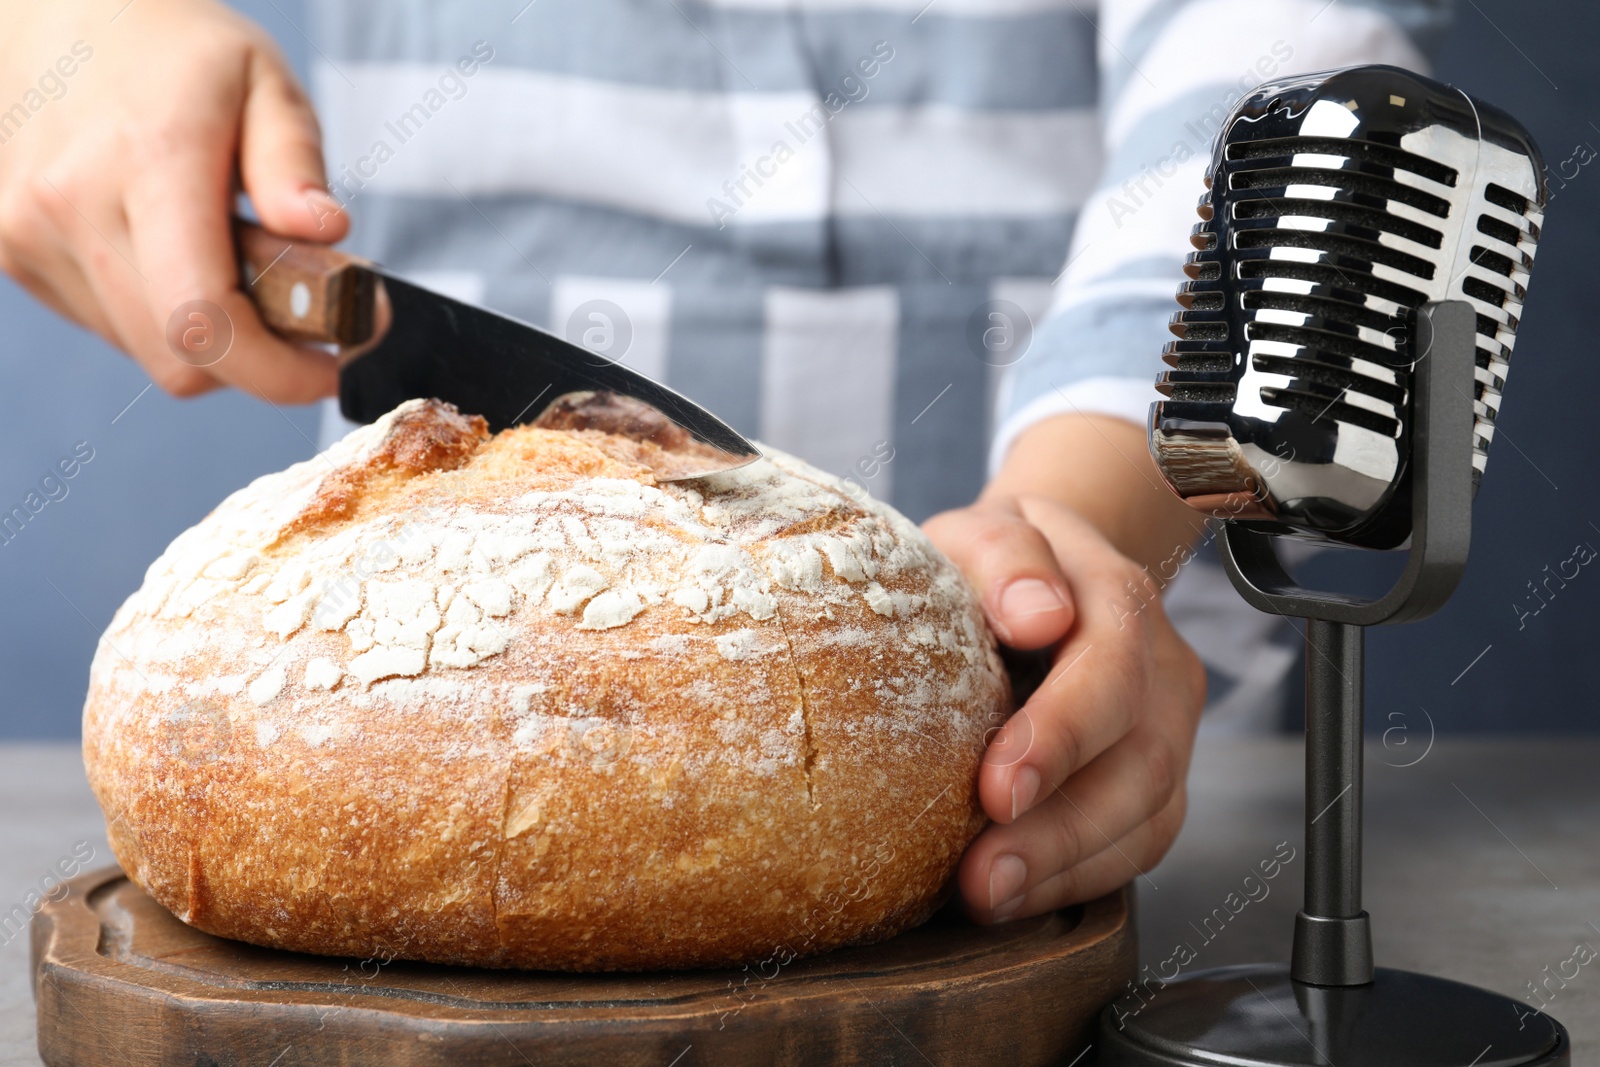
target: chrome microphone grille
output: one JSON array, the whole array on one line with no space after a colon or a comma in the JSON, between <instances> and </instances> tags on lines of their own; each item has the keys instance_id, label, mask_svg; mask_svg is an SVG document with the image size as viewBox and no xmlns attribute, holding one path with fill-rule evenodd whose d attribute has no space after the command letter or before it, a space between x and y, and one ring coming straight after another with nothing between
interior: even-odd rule
<instances>
[{"instance_id":1,"label":"chrome microphone grille","mask_svg":"<svg viewBox=\"0 0 1600 1067\"><path fill-rule=\"evenodd\" d=\"M1239 103L1217 140L1181 289L1158 389L1165 398L1152 408L1151 448L1169 484L1197 508L1239 518L1271 521L1304 537L1372 547L1396 547L1408 538L1407 435L1415 312L1428 300L1468 300L1477 312L1477 370L1473 458L1475 477L1484 469L1542 218L1542 164L1530 137L1513 119L1448 87L1392 67L1360 67L1267 84Z\"/></svg>"}]
</instances>

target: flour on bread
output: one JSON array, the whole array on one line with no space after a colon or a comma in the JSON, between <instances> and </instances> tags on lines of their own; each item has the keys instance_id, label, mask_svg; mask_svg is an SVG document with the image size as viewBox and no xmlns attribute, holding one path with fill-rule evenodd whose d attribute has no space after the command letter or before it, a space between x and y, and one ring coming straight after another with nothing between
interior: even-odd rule
<instances>
[{"instance_id":1,"label":"flour on bread","mask_svg":"<svg viewBox=\"0 0 1600 1067\"><path fill-rule=\"evenodd\" d=\"M121 610L106 637L139 630L138 618L187 619L215 600L255 605L264 646L260 667L246 682L251 701L264 706L283 696L467 671L504 652L515 640L520 613L541 612L568 618L576 630L624 629L647 612L678 612L697 625L739 618L768 623L784 611L811 618L857 597L879 616L905 620L891 635L909 649L962 649L977 664L984 643L962 608L971 595L946 573L917 595L885 589L891 576L936 572L937 553L917 529L890 509L851 497L842 483L775 449L750 466L694 482L654 485L638 478L596 477L572 488L519 493L511 498L359 519L277 553L275 546L316 497L324 479L379 452L400 416L421 411L424 401L412 401L310 460L253 482L184 534L149 568L143 588ZM304 628L342 636L329 652L286 664L289 639ZM742 631L716 639L721 656L735 660L772 652ZM171 634L140 652L151 666L188 655L193 642ZM843 645L859 640L843 631L830 638Z\"/></svg>"}]
</instances>

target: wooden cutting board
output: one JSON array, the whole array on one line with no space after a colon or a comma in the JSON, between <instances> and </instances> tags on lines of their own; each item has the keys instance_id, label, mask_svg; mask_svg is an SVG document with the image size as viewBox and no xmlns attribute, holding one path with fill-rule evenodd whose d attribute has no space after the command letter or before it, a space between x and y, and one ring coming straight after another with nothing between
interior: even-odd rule
<instances>
[{"instance_id":1,"label":"wooden cutting board","mask_svg":"<svg viewBox=\"0 0 1600 1067\"><path fill-rule=\"evenodd\" d=\"M881 945L842 950L777 969L596 975L471 969L393 961L320 957L265 949L206 935L180 922L112 867L75 877L67 896L42 908L32 923L32 959L40 1053L50 1067L377 1065L627 1067L860 1064L1014 1067L1074 1064L1091 1041L1096 1013L1134 975L1136 944L1126 889L1080 907L988 929L970 925L949 907L927 924Z\"/></svg>"}]
</instances>

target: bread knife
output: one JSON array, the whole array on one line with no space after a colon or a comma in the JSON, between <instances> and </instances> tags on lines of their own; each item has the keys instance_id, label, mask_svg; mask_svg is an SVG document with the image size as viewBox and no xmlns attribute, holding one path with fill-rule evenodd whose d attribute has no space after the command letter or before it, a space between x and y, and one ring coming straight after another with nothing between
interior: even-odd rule
<instances>
[{"instance_id":1,"label":"bread knife","mask_svg":"<svg viewBox=\"0 0 1600 1067\"><path fill-rule=\"evenodd\" d=\"M241 284L269 328L289 341L332 343L341 347L339 405L345 417L359 423L372 422L404 401L422 396L440 399L486 419L492 432L521 424L603 429L654 443L671 452L671 469L656 468L665 481L691 478L741 467L761 456L748 440L700 405L631 368L530 324L442 295L390 274L374 263L321 245L281 237L243 220L235 220L235 235L241 263Z\"/></svg>"}]
</instances>

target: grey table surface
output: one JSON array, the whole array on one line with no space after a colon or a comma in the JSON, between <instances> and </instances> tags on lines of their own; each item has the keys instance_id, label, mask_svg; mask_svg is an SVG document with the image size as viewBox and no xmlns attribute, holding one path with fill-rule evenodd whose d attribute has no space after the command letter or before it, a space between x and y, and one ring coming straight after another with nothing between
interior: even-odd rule
<instances>
[{"instance_id":1,"label":"grey table surface","mask_svg":"<svg viewBox=\"0 0 1600 1067\"><path fill-rule=\"evenodd\" d=\"M1426 725L1368 749L1366 896L1380 965L1424 971L1476 984L1534 1004L1530 985L1544 982L1549 1012L1566 1025L1574 1040L1574 1064L1600 1063L1600 959L1563 984L1548 976L1567 971L1577 945L1600 947L1600 773L1600 739L1439 741L1428 750ZM1163 863L1139 881L1141 957L1154 969L1185 944L1195 956L1188 970L1232 963L1286 959L1302 876L1301 747L1296 740L1201 738L1191 779L1191 807L1185 832ZM100 813L84 781L76 745L0 745L0 910L20 904L55 862L88 841L96 864L111 861ZM26 937L6 932L0 951L0 1065L37 1065ZM1273 857L1284 842L1296 855L1271 882L1259 881L1259 863Z\"/></svg>"}]
</instances>

